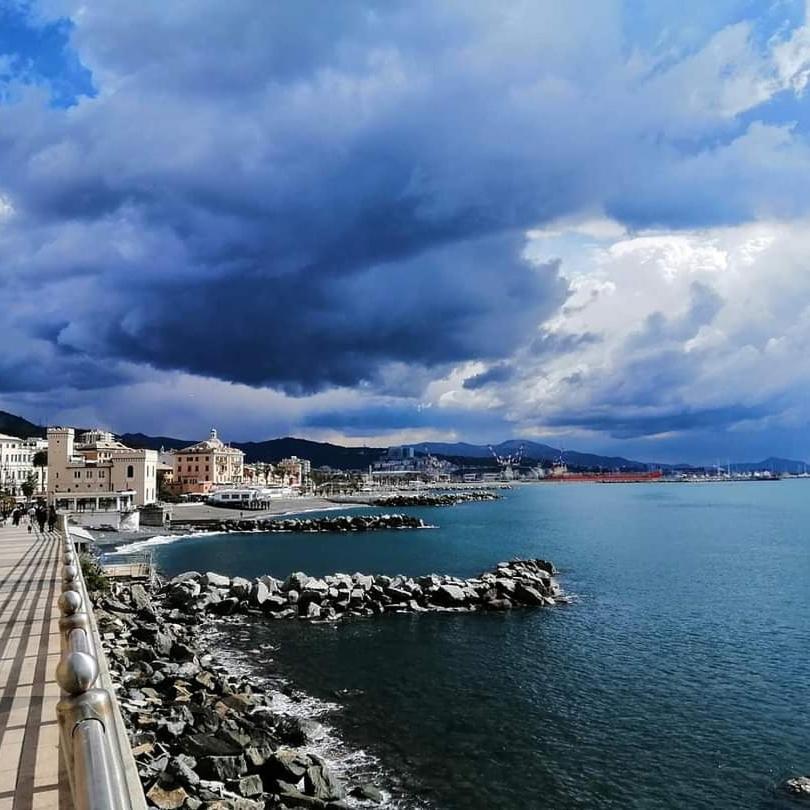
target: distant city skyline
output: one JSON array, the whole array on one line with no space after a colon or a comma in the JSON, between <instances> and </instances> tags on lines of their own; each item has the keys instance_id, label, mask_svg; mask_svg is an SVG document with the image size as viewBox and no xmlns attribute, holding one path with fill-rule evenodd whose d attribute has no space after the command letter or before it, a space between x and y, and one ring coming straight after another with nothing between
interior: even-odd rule
<instances>
[{"instance_id":1,"label":"distant city skyline","mask_svg":"<svg viewBox=\"0 0 810 810\"><path fill-rule=\"evenodd\" d=\"M290 435L345 444L386 446L427 440L484 443L516 438L643 460L704 463L810 456L810 272L810 105L810 24L806 2L540 2L350 2L139 3L126 9L75 0L30 0L0 8L0 408L32 420L193 439L214 427L234 442Z\"/></svg>"}]
</instances>

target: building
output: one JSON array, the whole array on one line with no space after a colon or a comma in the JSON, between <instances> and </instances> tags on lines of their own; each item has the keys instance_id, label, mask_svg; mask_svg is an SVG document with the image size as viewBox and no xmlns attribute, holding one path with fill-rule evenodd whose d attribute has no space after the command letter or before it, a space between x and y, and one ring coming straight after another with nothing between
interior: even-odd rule
<instances>
[{"instance_id":1,"label":"building","mask_svg":"<svg viewBox=\"0 0 810 810\"><path fill-rule=\"evenodd\" d=\"M300 492L304 492L310 490L311 466L311 461L304 459L299 459L296 455L283 459L276 464L274 469L276 481L283 486L288 486Z\"/></svg>"},{"instance_id":2,"label":"building","mask_svg":"<svg viewBox=\"0 0 810 810\"><path fill-rule=\"evenodd\" d=\"M53 501L61 500L64 507L76 511L113 511L155 502L157 498L156 471L158 458L155 450L133 449L125 446L107 431L93 430L82 434L76 439L73 428L50 427L48 431L48 493Z\"/></svg>"},{"instance_id":3,"label":"building","mask_svg":"<svg viewBox=\"0 0 810 810\"><path fill-rule=\"evenodd\" d=\"M23 439L0 433L0 491L16 496L23 495L23 484L31 478L33 485L33 492L34 496L44 494L47 489L47 464L34 464L41 458L44 462L44 457L37 458L37 454L45 451L47 447L47 440L35 438Z\"/></svg>"},{"instance_id":4,"label":"building","mask_svg":"<svg viewBox=\"0 0 810 810\"><path fill-rule=\"evenodd\" d=\"M218 438L216 429L212 429L209 438L188 447L173 451L172 456L173 476L173 491L182 494L200 493L207 494L214 486L241 484L244 476L244 453L238 449L229 447Z\"/></svg>"}]
</instances>

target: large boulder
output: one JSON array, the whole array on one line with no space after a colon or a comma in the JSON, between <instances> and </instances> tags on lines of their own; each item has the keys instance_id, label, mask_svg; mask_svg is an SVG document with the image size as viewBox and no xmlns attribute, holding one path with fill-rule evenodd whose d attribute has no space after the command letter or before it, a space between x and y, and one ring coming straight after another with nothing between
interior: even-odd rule
<instances>
[{"instance_id":1,"label":"large boulder","mask_svg":"<svg viewBox=\"0 0 810 810\"><path fill-rule=\"evenodd\" d=\"M532 605L542 605L546 603L543 595L540 591L533 587L518 581L515 591L515 599L523 604Z\"/></svg>"},{"instance_id":2,"label":"large boulder","mask_svg":"<svg viewBox=\"0 0 810 810\"><path fill-rule=\"evenodd\" d=\"M250 599L251 603L261 608L267 601L271 594L270 590L263 581L260 580L255 582L251 591Z\"/></svg>"},{"instance_id":3,"label":"large boulder","mask_svg":"<svg viewBox=\"0 0 810 810\"><path fill-rule=\"evenodd\" d=\"M313 764L307 770L305 776L305 792L325 801L342 799L346 795L343 787L337 780L328 768L320 764Z\"/></svg>"},{"instance_id":4,"label":"large boulder","mask_svg":"<svg viewBox=\"0 0 810 810\"><path fill-rule=\"evenodd\" d=\"M231 594L242 600L247 599L250 595L252 586L250 581L241 577L234 577L230 584Z\"/></svg>"},{"instance_id":5,"label":"large boulder","mask_svg":"<svg viewBox=\"0 0 810 810\"><path fill-rule=\"evenodd\" d=\"M293 572L287 577L280 589L287 592L295 590L299 593L304 590L310 578L308 575L302 572Z\"/></svg>"},{"instance_id":6,"label":"large boulder","mask_svg":"<svg viewBox=\"0 0 810 810\"><path fill-rule=\"evenodd\" d=\"M212 586L216 588L230 588L231 582L230 578L213 572L206 572L201 578L201 582L203 586Z\"/></svg>"},{"instance_id":7,"label":"large boulder","mask_svg":"<svg viewBox=\"0 0 810 810\"><path fill-rule=\"evenodd\" d=\"M443 584L432 594L431 601L438 605L451 607L464 606L467 602L467 597L465 591L462 587L451 584Z\"/></svg>"},{"instance_id":8,"label":"large boulder","mask_svg":"<svg viewBox=\"0 0 810 810\"><path fill-rule=\"evenodd\" d=\"M784 787L787 792L794 796L807 799L810 799L810 777L802 776L789 779L784 783Z\"/></svg>"}]
</instances>

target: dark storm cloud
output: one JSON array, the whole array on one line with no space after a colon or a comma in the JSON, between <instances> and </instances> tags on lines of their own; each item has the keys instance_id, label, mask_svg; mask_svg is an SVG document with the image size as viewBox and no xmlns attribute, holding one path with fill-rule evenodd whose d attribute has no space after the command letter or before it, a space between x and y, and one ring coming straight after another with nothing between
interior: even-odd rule
<instances>
[{"instance_id":1,"label":"dark storm cloud","mask_svg":"<svg viewBox=\"0 0 810 810\"><path fill-rule=\"evenodd\" d=\"M484 372L479 373L467 378L463 382L463 388L470 390L474 390L482 388L495 383L501 383L509 381L514 377L516 372L513 366L507 363L499 363L492 366Z\"/></svg>"},{"instance_id":2,"label":"dark storm cloud","mask_svg":"<svg viewBox=\"0 0 810 810\"><path fill-rule=\"evenodd\" d=\"M755 406L738 405L697 409L682 408L660 409L647 412L640 408L603 408L574 413L553 415L546 421L548 425L584 428L605 433L615 438L624 439L667 433L700 430L722 430L746 420L760 419L772 412L773 403L767 405Z\"/></svg>"},{"instance_id":3,"label":"dark storm cloud","mask_svg":"<svg viewBox=\"0 0 810 810\"><path fill-rule=\"evenodd\" d=\"M70 36L69 58L90 72L96 93L66 110L51 107L21 76L13 104L0 106L0 265L8 313L36 291L37 304L13 324L21 339L5 342L6 366L21 386L39 387L49 375L79 388L112 383L126 362L305 394L339 386L361 386L372 394L405 389L409 367L414 387L424 387L425 371L474 360L490 366L464 387L509 383L513 355L568 299L559 264L533 265L522 258L524 230L563 216L607 209L629 225L735 222L772 208L806 209L805 167L793 152L801 137L767 126L744 131L736 118L752 106L760 78L772 76L762 46L738 26L719 33L698 23L690 49L674 56L646 53L628 60L628 47L648 40L635 29L629 43L621 3L518 2L506 14L497 2L359 2L138 2L122 10L113 4L51 0L42 6ZM691 310L678 320L664 314L643 326L658 344L701 328L722 305L710 290L695 288ZM530 348L544 360L600 340L597 336L542 333ZM656 373L653 362L613 397L649 399L641 379ZM722 103L729 76L736 82L731 105ZM677 385L687 374L676 365L668 382ZM758 157L779 153L778 166Z\"/></svg>"},{"instance_id":4,"label":"dark storm cloud","mask_svg":"<svg viewBox=\"0 0 810 810\"><path fill-rule=\"evenodd\" d=\"M111 328L107 343L121 354L159 366L228 377L253 384L273 383L294 394L308 393L330 385L352 385L376 379L379 369L387 363L400 362L435 366L472 357L497 357L509 352L524 333L566 299L566 286L559 276L557 263L539 267L528 265L519 258L520 240L508 236L446 246L407 260L374 266L362 273L314 275L309 272L291 273L268 279L259 274L247 274L197 285L164 283L147 305L136 308L121 328Z\"/></svg>"}]
</instances>

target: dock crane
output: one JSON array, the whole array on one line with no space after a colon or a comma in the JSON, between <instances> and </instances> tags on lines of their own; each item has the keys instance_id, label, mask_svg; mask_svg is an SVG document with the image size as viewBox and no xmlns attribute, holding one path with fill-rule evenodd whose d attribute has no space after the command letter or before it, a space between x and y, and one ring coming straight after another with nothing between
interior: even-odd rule
<instances>
[{"instance_id":1,"label":"dock crane","mask_svg":"<svg viewBox=\"0 0 810 810\"><path fill-rule=\"evenodd\" d=\"M501 468L504 480L513 480L515 476L515 469L518 468L522 460L524 446L521 444L516 452L505 455L498 454L492 446L488 445L489 450L496 462Z\"/></svg>"}]
</instances>

